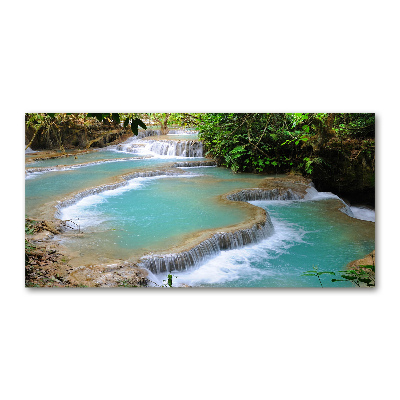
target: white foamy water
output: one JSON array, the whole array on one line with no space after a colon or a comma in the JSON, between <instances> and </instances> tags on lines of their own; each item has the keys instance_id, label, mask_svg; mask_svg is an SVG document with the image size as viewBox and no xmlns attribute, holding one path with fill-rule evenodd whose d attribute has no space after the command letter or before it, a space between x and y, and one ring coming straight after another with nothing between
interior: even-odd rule
<instances>
[{"instance_id":1,"label":"white foamy water","mask_svg":"<svg viewBox=\"0 0 400 400\"><path fill-rule=\"evenodd\" d=\"M34 172L26 172L25 174L25 178L26 180L33 179L42 174L46 172L47 171L36 171Z\"/></svg>"},{"instance_id":2,"label":"white foamy water","mask_svg":"<svg viewBox=\"0 0 400 400\"><path fill-rule=\"evenodd\" d=\"M122 162L130 161L141 160L141 158L133 157L128 158L121 158L100 160L86 163L66 165L45 167L34 167L26 169L25 174L25 179L32 179L41 174L49 172L53 172L68 171L83 168L90 167L96 165L109 163Z\"/></svg>"},{"instance_id":3,"label":"white foamy water","mask_svg":"<svg viewBox=\"0 0 400 400\"><path fill-rule=\"evenodd\" d=\"M273 224L275 229L274 234L270 237L257 244L246 246L240 249L222 251L220 254L208 261L198 268L185 271L170 272L173 276L173 286L178 286L185 284L192 286L198 286L210 284L222 284L240 279L253 280L259 280L267 276L272 276L277 273L265 263L268 258L273 259L277 258L281 254L289 251L292 246L303 242L303 237L306 232L297 226L288 223L275 218L271 218ZM162 285L167 278L167 274L162 274L156 275L152 274L150 279L154 281L157 285ZM263 270L251 266L262 260L264 264Z\"/></svg>"},{"instance_id":4,"label":"white foamy water","mask_svg":"<svg viewBox=\"0 0 400 400\"><path fill-rule=\"evenodd\" d=\"M92 194L84 197L73 204L60 209L59 216L60 220L71 220L80 225L81 228L98 225L108 220L107 217L101 213L96 209L96 205L106 202L109 197L118 196L128 191L137 189L144 186L148 182L156 179L169 178L187 178L201 176L198 174L185 174L183 175L164 175L148 177L139 177L129 180L127 184L116 188L104 191L100 193Z\"/></svg>"},{"instance_id":5,"label":"white foamy water","mask_svg":"<svg viewBox=\"0 0 400 400\"><path fill-rule=\"evenodd\" d=\"M98 225L106 220L106 217L96 210L96 205L106 202L108 197L120 195L122 193L128 190L136 189L142 186L145 180L151 178L137 178L129 181L127 185L119 187L115 189L105 191L101 193L94 194L84 197L72 205L61 208L59 218L63 220L71 220L78 224L83 228L90 226Z\"/></svg>"},{"instance_id":6,"label":"white foamy water","mask_svg":"<svg viewBox=\"0 0 400 400\"><path fill-rule=\"evenodd\" d=\"M304 197L303 201L315 201L329 199L336 199L340 200L343 204L343 207L339 210L352 218L356 218L351 207L347 204L338 196L330 192L319 192L313 187L311 187L307 189L307 193Z\"/></svg>"},{"instance_id":7,"label":"white foamy water","mask_svg":"<svg viewBox=\"0 0 400 400\"><path fill-rule=\"evenodd\" d=\"M270 237L257 244L251 245L238 249L223 251L218 255L197 268L184 271L172 272L174 286L179 286L185 284L191 286L214 285L222 285L239 280L246 282L257 281L280 274L273 265L275 259L284 254L289 254L292 247L306 242L303 238L308 232L296 224L292 224L270 215L274 228L274 234ZM330 199L340 199L344 205L341 211L355 218L364 219L371 216L371 210L348 206L336 195L330 192L318 192L315 188L310 188L303 200L283 200L249 201L254 205L263 207L268 204L278 204L287 205L292 202L315 201ZM167 279L167 274L151 275L155 284L162 285Z\"/></svg>"},{"instance_id":8,"label":"white foamy water","mask_svg":"<svg viewBox=\"0 0 400 400\"><path fill-rule=\"evenodd\" d=\"M330 192L318 192L314 187L307 189L307 193L303 200L313 201L314 200L322 200L331 198L335 198L340 200L344 203L344 208L340 210L351 217L361 220L375 222L375 211L372 209L366 207L362 207L348 206L341 198L334 194Z\"/></svg>"},{"instance_id":9,"label":"white foamy water","mask_svg":"<svg viewBox=\"0 0 400 400\"><path fill-rule=\"evenodd\" d=\"M172 141L164 140L148 140L135 137L131 137L124 142L116 146L108 148L117 151L145 156L151 156L155 158L194 158L203 156L203 148L202 143L197 140L170 140ZM172 134L171 136L180 136L177 134Z\"/></svg>"},{"instance_id":10,"label":"white foamy water","mask_svg":"<svg viewBox=\"0 0 400 400\"><path fill-rule=\"evenodd\" d=\"M330 192L321 192L317 191L314 187L311 187L306 190L307 194L305 195L303 200L309 201L322 200L328 199L332 198L341 200L338 196Z\"/></svg>"},{"instance_id":11,"label":"white foamy water","mask_svg":"<svg viewBox=\"0 0 400 400\"><path fill-rule=\"evenodd\" d=\"M168 134L166 135L172 135L170 136L179 135L189 135L187 136L193 135L197 135L198 133L197 131L191 130L186 130L182 129L184 130L170 130Z\"/></svg>"},{"instance_id":12,"label":"white foamy water","mask_svg":"<svg viewBox=\"0 0 400 400\"><path fill-rule=\"evenodd\" d=\"M368 221L375 222L375 211L371 209L363 207L357 207L351 206L350 208L352 211L355 219L356 218L362 220Z\"/></svg>"}]
</instances>

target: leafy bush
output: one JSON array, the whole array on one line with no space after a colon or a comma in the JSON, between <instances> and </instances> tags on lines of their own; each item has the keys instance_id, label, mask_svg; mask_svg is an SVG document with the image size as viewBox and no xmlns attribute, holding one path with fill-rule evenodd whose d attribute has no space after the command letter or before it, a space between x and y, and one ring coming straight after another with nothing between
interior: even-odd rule
<instances>
[{"instance_id":1,"label":"leafy bush","mask_svg":"<svg viewBox=\"0 0 400 400\"><path fill-rule=\"evenodd\" d=\"M308 139L304 130L300 131L292 128L297 125L295 117L289 114L254 113L256 114L215 113L202 115L198 126L200 137L203 141L208 155L216 159L219 164L230 168L236 172L244 171L249 172L268 172L289 171L301 161L300 154L298 150Z\"/></svg>"}]
</instances>

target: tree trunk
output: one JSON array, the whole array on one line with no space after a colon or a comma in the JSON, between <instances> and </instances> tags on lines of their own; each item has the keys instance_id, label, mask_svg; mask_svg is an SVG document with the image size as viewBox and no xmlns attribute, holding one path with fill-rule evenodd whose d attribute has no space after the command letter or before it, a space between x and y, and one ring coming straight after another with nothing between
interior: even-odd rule
<instances>
[{"instance_id":1,"label":"tree trunk","mask_svg":"<svg viewBox=\"0 0 400 400\"><path fill-rule=\"evenodd\" d=\"M168 112L165 116L164 121L161 122L161 135L167 135L169 130L168 127L168 120L170 115Z\"/></svg>"},{"instance_id":2,"label":"tree trunk","mask_svg":"<svg viewBox=\"0 0 400 400\"><path fill-rule=\"evenodd\" d=\"M37 134L37 131L35 130L34 134L28 145L26 146L25 150L27 150L31 145L35 138Z\"/></svg>"}]
</instances>

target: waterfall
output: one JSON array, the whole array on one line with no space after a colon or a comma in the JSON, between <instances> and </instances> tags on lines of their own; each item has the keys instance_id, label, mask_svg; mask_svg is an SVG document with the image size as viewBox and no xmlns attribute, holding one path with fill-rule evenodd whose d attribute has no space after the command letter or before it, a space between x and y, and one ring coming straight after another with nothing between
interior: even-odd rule
<instances>
[{"instance_id":1,"label":"waterfall","mask_svg":"<svg viewBox=\"0 0 400 400\"><path fill-rule=\"evenodd\" d=\"M304 199L307 200L320 200L332 198L332 199L336 199L342 202L343 205L339 210L350 217L355 218L355 217L351 208L345 201L338 196L330 192L319 192L315 189L313 185L312 185L307 189L307 193Z\"/></svg>"},{"instance_id":2,"label":"waterfall","mask_svg":"<svg viewBox=\"0 0 400 400\"><path fill-rule=\"evenodd\" d=\"M175 129L171 130L171 128L168 132L168 135L189 135L198 134L198 131L194 130L182 129Z\"/></svg>"},{"instance_id":3,"label":"waterfall","mask_svg":"<svg viewBox=\"0 0 400 400\"><path fill-rule=\"evenodd\" d=\"M145 137L154 136L159 136L161 135L161 131L159 130L153 130L149 129L144 131L139 130L138 135L136 136L134 136L134 138L141 139Z\"/></svg>"},{"instance_id":4,"label":"waterfall","mask_svg":"<svg viewBox=\"0 0 400 400\"><path fill-rule=\"evenodd\" d=\"M241 190L237 192L228 195L227 198L233 201L242 201L244 202L260 200L300 200L303 196L294 192L290 189L286 190L273 189L271 190L259 189L255 189L251 189Z\"/></svg>"},{"instance_id":5,"label":"waterfall","mask_svg":"<svg viewBox=\"0 0 400 400\"><path fill-rule=\"evenodd\" d=\"M161 140L159 141L151 141L146 147L152 152L159 155L169 156L192 157L203 157L203 147L202 142L194 140Z\"/></svg>"},{"instance_id":6,"label":"waterfall","mask_svg":"<svg viewBox=\"0 0 400 400\"><path fill-rule=\"evenodd\" d=\"M83 198L92 195L101 193L110 190L116 189L124 186L129 185L129 181L136 178L144 178L160 176L171 176L180 175L182 172L177 172L173 170L152 170L150 171L136 172L124 175L121 181L111 184L107 184L84 190L85 191L80 192L72 197L59 202L56 206L57 210L55 214L55 218L60 218L62 208L70 206L76 203Z\"/></svg>"},{"instance_id":7,"label":"waterfall","mask_svg":"<svg viewBox=\"0 0 400 400\"><path fill-rule=\"evenodd\" d=\"M208 161L189 161L177 162L172 165L175 167L181 168L200 167L213 167L217 166L217 165L216 161L212 160Z\"/></svg>"},{"instance_id":8,"label":"waterfall","mask_svg":"<svg viewBox=\"0 0 400 400\"><path fill-rule=\"evenodd\" d=\"M191 267L197 266L206 260L216 255L222 250L227 250L240 248L248 244L256 243L269 237L273 232L274 228L269 215L266 211L264 214L264 221L260 223L256 223L248 229L239 229L233 232L222 232L214 234L211 238L207 239L189 250L174 254L158 255L153 254L142 257L140 265L145 268L156 274L176 270L185 270ZM304 197L304 194L297 193L290 189L275 189L269 190L256 188L241 190L226 195L227 199L233 201L241 201L245 202L259 200L298 200Z\"/></svg>"},{"instance_id":9,"label":"waterfall","mask_svg":"<svg viewBox=\"0 0 400 400\"><path fill-rule=\"evenodd\" d=\"M242 229L232 232L220 232L215 234L210 238L203 241L189 250L174 254L160 255L149 255L141 258L140 266L146 268L152 272L158 274L164 272L169 272L173 270L185 270L189 267L197 266L206 260L218 254L220 251L240 248L248 244L255 243L267 238L273 233L273 226L268 214L265 214L265 219L264 223L258 223L247 229Z\"/></svg>"},{"instance_id":10,"label":"waterfall","mask_svg":"<svg viewBox=\"0 0 400 400\"><path fill-rule=\"evenodd\" d=\"M130 137L129 139L115 147L115 150L144 155L153 153L152 154L175 157L203 157L203 142L196 140L146 140L146 136L159 136L159 131L145 131L136 136Z\"/></svg>"}]
</instances>

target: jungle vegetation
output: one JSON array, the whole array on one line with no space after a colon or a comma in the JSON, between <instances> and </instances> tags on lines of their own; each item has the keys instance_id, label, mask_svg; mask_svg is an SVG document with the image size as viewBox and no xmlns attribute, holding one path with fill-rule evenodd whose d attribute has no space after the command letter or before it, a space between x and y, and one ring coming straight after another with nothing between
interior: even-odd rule
<instances>
[{"instance_id":1,"label":"jungle vegetation","mask_svg":"<svg viewBox=\"0 0 400 400\"><path fill-rule=\"evenodd\" d=\"M230 168L236 172L275 173L297 172L310 177L319 191L332 191L351 200L362 195L364 203L374 204L375 180L375 114L370 113L224 113L201 114L198 128L208 155L216 159L219 164Z\"/></svg>"},{"instance_id":2,"label":"jungle vegetation","mask_svg":"<svg viewBox=\"0 0 400 400\"><path fill-rule=\"evenodd\" d=\"M139 129L158 129L164 135L172 128L195 128L204 144L206 155L215 159L219 165L227 167L238 173L242 172L263 173L279 173L296 172L308 176L312 179L318 190L328 190L351 199L355 195L364 197L364 203L374 203L375 180L375 114L371 113L35 113L26 113L25 118L26 131L25 136L26 146L35 149L56 149L100 147L122 139L127 135L138 134Z\"/></svg>"}]
</instances>

